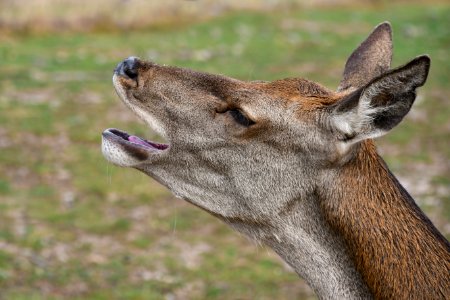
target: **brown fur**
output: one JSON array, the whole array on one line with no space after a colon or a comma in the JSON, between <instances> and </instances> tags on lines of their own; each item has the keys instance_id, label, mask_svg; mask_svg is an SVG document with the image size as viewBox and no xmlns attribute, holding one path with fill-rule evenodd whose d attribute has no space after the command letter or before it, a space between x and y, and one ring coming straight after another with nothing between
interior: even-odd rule
<instances>
[{"instance_id":1,"label":"brown fur","mask_svg":"<svg viewBox=\"0 0 450 300\"><path fill-rule=\"evenodd\" d=\"M264 90L272 94L273 96L278 95L283 99L296 99L300 96L305 97L315 97L326 98L330 97L333 93L326 88L314 82L305 79L297 78L287 78L289 79L278 80L264 85Z\"/></svg>"},{"instance_id":2,"label":"brown fur","mask_svg":"<svg viewBox=\"0 0 450 300\"><path fill-rule=\"evenodd\" d=\"M323 211L327 219L338 232L343 235L347 242L358 269L371 290L377 299L445 299L450 296L450 245L431 223L389 171L383 161L377 154L372 141L368 140L363 143L354 159L338 171L339 182L335 182L335 188L331 191L332 195L321 193Z\"/></svg>"}]
</instances>

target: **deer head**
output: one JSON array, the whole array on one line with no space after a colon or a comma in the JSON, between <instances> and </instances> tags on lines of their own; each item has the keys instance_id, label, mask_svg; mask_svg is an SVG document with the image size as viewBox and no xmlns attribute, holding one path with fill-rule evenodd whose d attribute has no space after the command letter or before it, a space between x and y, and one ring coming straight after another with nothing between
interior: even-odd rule
<instances>
[{"instance_id":1,"label":"deer head","mask_svg":"<svg viewBox=\"0 0 450 300\"><path fill-rule=\"evenodd\" d=\"M428 283L429 277L447 287L448 272L439 269L441 264L432 249L448 254L448 245L388 171L377 155L371 139L384 135L401 121L409 111L416 97L416 89L425 83L430 65L429 56L419 56L401 67L390 69L392 50L391 29L389 23L381 23L351 55L346 64L342 80L336 92L305 79L293 78L267 82L250 82L174 67L169 67L131 57L120 63L114 72L113 81L117 92L124 103L168 142L161 144L146 140L116 129L108 129L103 132L102 150L105 157L116 165L135 168L149 175L167 187L176 195L218 217L238 230L269 245L304 277L317 293L324 298L359 298L373 295L383 298L436 292L445 295L444 289ZM429 267L424 269L421 259L407 265L391 252L409 250L412 244L423 256ZM379 232L396 237L395 244ZM434 242L420 242L434 235ZM386 251L386 243L394 246ZM440 271L440 276L428 276ZM425 270L418 276L420 267ZM382 228L374 231L366 228Z\"/></svg>"},{"instance_id":2,"label":"deer head","mask_svg":"<svg viewBox=\"0 0 450 300\"><path fill-rule=\"evenodd\" d=\"M228 220L237 219L263 223L272 222L292 199L300 199L313 192L321 184L317 174L320 169L334 168L349 159L360 141L382 135L399 123L409 110L415 98L415 89L423 84L427 76L430 59L426 56L421 56L402 67L388 71L391 58L391 37L389 24L383 22L349 58L338 92L334 92L316 83L303 79L285 79L272 82L246 82L222 76L193 71L181 68L162 66L133 57L128 58L117 66L112 80L117 92L124 103L161 136L167 140L168 144L157 144L114 129L103 132L103 153L108 160L116 165L135 168L147 174L166 186L176 195L215 215Z\"/></svg>"}]
</instances>

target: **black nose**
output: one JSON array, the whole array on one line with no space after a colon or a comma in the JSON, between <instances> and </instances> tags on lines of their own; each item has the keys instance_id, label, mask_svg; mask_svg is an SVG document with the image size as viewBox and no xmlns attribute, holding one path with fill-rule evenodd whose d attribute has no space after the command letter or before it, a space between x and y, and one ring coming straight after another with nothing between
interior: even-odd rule
<instances>
[{"instance_id":1,"label":"black nose","mask_svg":"<svg viewBox=\"0 0 450 300\"><path fill-rule=\"evenodd\" d=\"M135 79L138 75L137 69L138 65L138 58L133 56L132 56L119 63L117 66L114 71L115 74L122 76L127 77L131 79Z\"/></svg>"}]
</instances>

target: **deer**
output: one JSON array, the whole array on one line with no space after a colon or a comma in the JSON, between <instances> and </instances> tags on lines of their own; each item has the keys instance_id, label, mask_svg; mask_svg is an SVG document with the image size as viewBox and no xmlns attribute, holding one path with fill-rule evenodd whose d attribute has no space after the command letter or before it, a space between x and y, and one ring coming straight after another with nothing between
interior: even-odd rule
<instances>
[{"instance_id":1,"label":"deer","mask_svg":"<svg viewBox=\"0 0 450 300\"><path fill-rule=\"evenodd\" d=\"M121 167L131 167L148 175L166 187L176 196L211 214L241 233L271 248L301 276L321 299L450 299L450 245L395 177L377 151L374 139L384 135L399 124L409 111L415 100L417 89L425 84L431 61L428 55L418 56L402 66L391 69L392 49L392 30L389 21L377 26L349 57L345 65L342 79L336 91L302 78L290 78L272 81L245 81L178 67L161 65L135 57L130 57L119 63L114 71L113 84L118 95L125 105L167 142L161 144L111 127L102 133L102 153L109 162Z\"/></svg>"}]
</instances>

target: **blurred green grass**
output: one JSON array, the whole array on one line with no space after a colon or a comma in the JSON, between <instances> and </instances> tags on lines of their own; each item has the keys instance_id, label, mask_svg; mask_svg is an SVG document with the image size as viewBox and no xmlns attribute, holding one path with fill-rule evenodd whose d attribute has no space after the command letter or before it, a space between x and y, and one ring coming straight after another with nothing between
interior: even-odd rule
<instances>
[{"instance_id":1,"label":"blurred green grass","mask_svg":"<svg viewBox=\"0 0 450 300\"><path fill-rule=\"evenodd\" d=\"M424 52L432 57L431 74L411 113L401 125L378 143L389 165L440 229L449 237L450 201L449 140L450 122L449 87L450 5L390 5L386 4L378 7L303 9L279 10L268 13L234 12L221 17L182 27L161 27L129 32L75 33L0 36L0 277L1 299L273 299L314 298L312 291L272 253L240 236L209 215L174 198L160 185L134 170L120 169L107 164L100 152L100 134L104 128L115 127L156 139L118 100L111 83L112 70L119 61L131 55L154 60L161 64L177 65L249 80L260 79L268 80L287 77L306 77L332 88L337 87L345 60L352 51L378 23L389 19L394 29L394 67Z\"/></svg>"}]
</instances>

